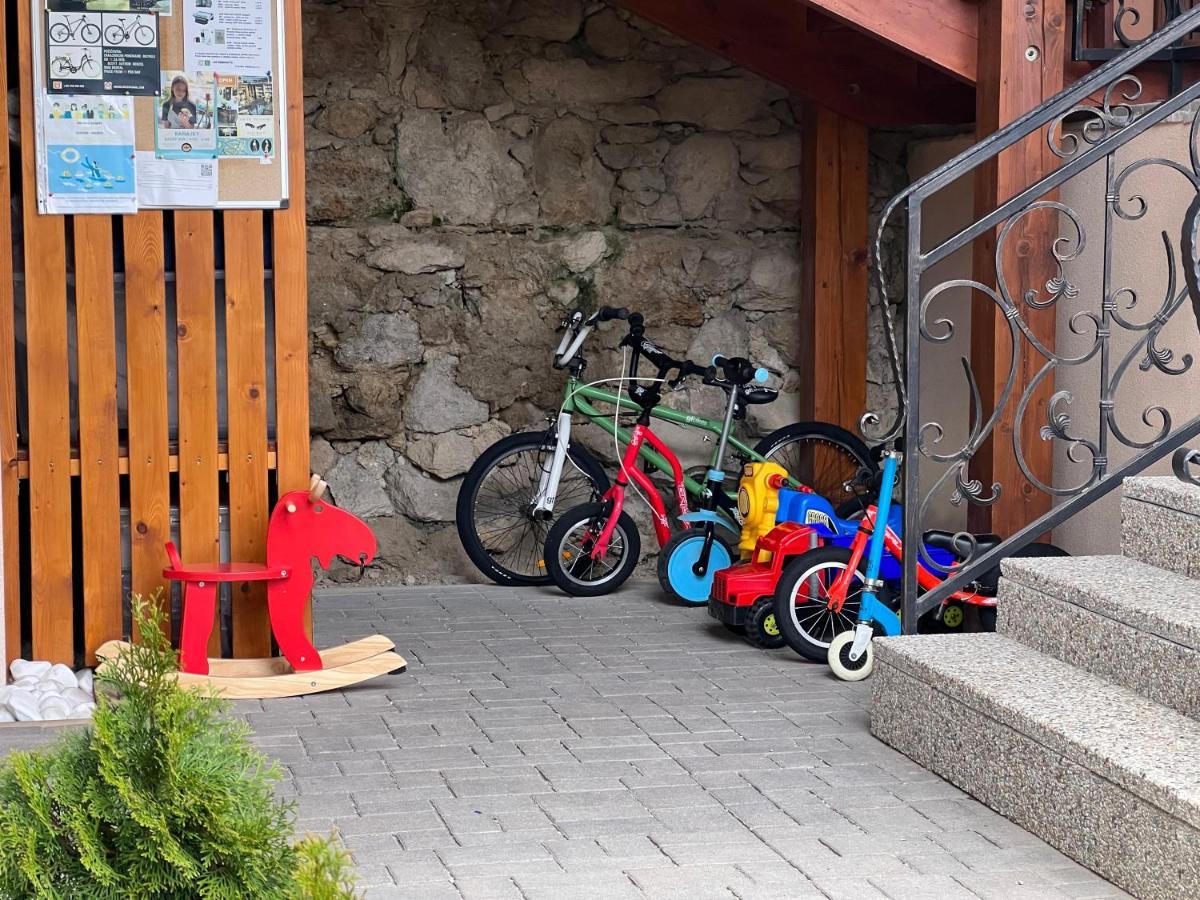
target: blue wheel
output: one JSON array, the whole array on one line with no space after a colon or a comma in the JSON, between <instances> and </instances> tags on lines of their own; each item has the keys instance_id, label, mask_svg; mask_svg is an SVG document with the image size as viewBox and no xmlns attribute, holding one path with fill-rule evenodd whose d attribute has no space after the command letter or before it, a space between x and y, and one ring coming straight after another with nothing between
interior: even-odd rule
<instances>
[{"instance_id":1,"label":"blue wheel","mask_svg":"<svg viewBox=\"0 0 1200 900\"><path fill-rule=\"evenodd\" d=\"M705 576L698 576L694 571L694 567L699 559L705 539L704 530L697 528L682 531L673 536L661 550L658 559L657 573L662 588L669 595L683 603L690 605L707 604L715 573L731 565L733 560L733 553L728 544L718 535L714 535L709 557L709 563Z\"/></svg>"}]
</instances>

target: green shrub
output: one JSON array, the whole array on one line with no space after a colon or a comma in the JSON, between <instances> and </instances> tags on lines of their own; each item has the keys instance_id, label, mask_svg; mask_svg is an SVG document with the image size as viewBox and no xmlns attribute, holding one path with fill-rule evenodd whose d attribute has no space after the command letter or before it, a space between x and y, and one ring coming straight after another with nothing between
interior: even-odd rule
<instances>
[{"instance_id":1,"label":"green shrub","mask_svg":"<svg viewBox=\"0 0 1200 900\"><path fill-rule=\"evenodd\" d=\"M134 597L135 620L142 642L97 675L97 707L91 727L68 734L47 750L13 753L0 767L0 897L102 898L264 898L332 900L355 897L348 855L331 838L309 837L293 845L294 809L272 796L281 771L250 746L248 725L229 716L225 701L178 686L173 677L179 661L163 631L164 618L157 595L148 602Z\"/></svg>"}]
</instances>

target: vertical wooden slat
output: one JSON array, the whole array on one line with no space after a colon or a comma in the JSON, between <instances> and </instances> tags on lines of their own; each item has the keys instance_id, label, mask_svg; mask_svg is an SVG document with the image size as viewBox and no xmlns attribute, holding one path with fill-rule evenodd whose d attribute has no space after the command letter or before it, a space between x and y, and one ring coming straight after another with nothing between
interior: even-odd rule
<instances>
[{"instance_id":1,"label":"vertical wooden slat","mask_svg":"<svg viewBox=\"0 0 1200 900\"><path fill-rule=\"evenodd\" d=\"M277 465L277 484L279 493L306 487L310 473L310 454L308 380L308 343L304 129L301 22L301 3L297 0L288 0L285 6L284 39L287 86L286 108L289 175L289 206L273 214L273 259L275 354L275 402ZM311 636L311 606L306 613L306 625Z\"/></svg>"},{"instance_id":2,"label":"vertical wooden slat","mask_svg":"<svg viewBox=\"0 0 1200 900\"><path fill-rule=\"evenodd\" d=\"M188 562L211 562L220 559L218 459L217 362L214 265L215 257L213 213L206 211L179 211L175 213L176 297L177 319L177 365L180 537L182 558ZM219 656L221 631L214 626L209 645L209 656Z\"/></svg>"},{"instance_id":3,"label":"vertical wooden slat","mask_svg":"<svg viewBox=\"0 0 1200 900\"><path fill-rule=\"evenodd\" d=\"M820 105L808 103L802 114L802 207L801 224L802 274L800 338L802 360L801 414L804 418L833 422L854 431L866 404L867 252L868 228L868 128Z\"/></svg>"},{"instance_id":4,"label":"vertical wooden slat","mask_svg":"<svg viewBox=\"0 0 1200 900\"><path fill-rule=\"evenodd\" d=\"M1066 9L1064 0L984 0L980 5L976 134L982 139L1052 96L1062 88ZM1053 390L1053 376L1043 380L1032 398L1021 423L1015 421L1016 402L1045 361L1025 342L1012 396L996 425L992 439L984 442L972 461L971 476L987 487L999 482L1002 494L993 506L969 505L968 522L972 531L1012 534L1050 509L1052 499L1026 480L1013 450L1014 429L1032 473L1045 484L1052 484L1053 442L1040 439ZM1048 279L1057 273L1052 250L1060 228L1056 213L1024 216L1009 233L1003 265L1013 296L1020 297L1028 289L1043 291ZM978 169L975 185L976 212L986 214L1043 175L1057 163L1043 135L1034 134ZM995 409L1007 379L1011 349L1008 321L992 304L975 304L971 321L971 354L986 417ZM996 281L996 231L973 242L975 277L985 285ZM1037 312L1024 305L1027 327L1052 351L1056 329L1056 310Z\"/></svg>"},{"instance_id":5,"label":"vertical wooden slat","mask_svg":"<svg viewBox=\"0 0 1200 900\"><path fill-rule=\"evenodd\" d=\"M13 283L11 277L0 277L0 531L3 548L3 577L0 581L0 641L0 658L13 659L20 655L19 553L20 539L17 516L17 445L15 403L15 333ZM10 170L8 116L0 117L0 268L7 269L12 256ZM8 48L6 1L0 0L0 47ZM7 65L0 65L0 97L8 97ZM5 680L7 670L0 672L0 684Z\"/></svg>"},{"instance_id":6,"label":"vertical wooden slat","mask_svg":"<svg viewBox=\"0 0 1200 900\"><path fill-rule=\"evenodd\" d=\"M83 215L74 217L78 375L79 442L85 653L89 664L94 663L94 651L102 643L122 636L122 584L120 534L120 490L118 459L116 336L115 329L112 220L110 216Z\"/></svg>"},{"instance_id":7,"label":"vertical wooden slat","mask_svg":"<svg viewBox=\"0 0 1200 900\"><path fill-rule=\"evenodd\" d=\"M164 583L161 572L166 562L164 543L169 537L169 472L167 366L163 223L162 213L148 211L124 218L128 408L128 435L132 590L147 597Z\"/></svg>"},{"instance_id":8,"label":"vertical wooden slat","mask_svg":"<svg viewBox=\"0 0 1200 900\"><path fill-rule=\"evenodd\" d=\"M226 334L230 529L231 553L234 559L265 562L265 541L268 516L266 387L263 216L261 211L225 212L224 223L226 269ZM235 657L253 657L270 655L270 630L262 585L245 583L233 586L233 648Z\"/></svg>"},{"instance_id":9,"label":"vertical wooden slat","mask_svg":"<svg viewBox=\"0 0 1200 900\"><path fill-rule=\"evenodd\" d=\"M38 215L36 200L36 157L31 45L30 4L17 2L17 16L21 79L20 96L27 358L30 473L28 483L30 502L31 607L33 652L37 658L69 663L74 661L73 630L73 565L71 536L70 431L66 285L66 258L64 217Z\"/></svg>"}]
</instances>

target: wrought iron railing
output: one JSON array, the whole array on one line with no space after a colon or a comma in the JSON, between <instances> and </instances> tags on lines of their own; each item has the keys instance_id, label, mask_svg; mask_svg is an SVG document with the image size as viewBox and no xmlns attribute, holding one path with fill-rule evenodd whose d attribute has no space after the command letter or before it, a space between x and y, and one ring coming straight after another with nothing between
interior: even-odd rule
<instances>
[{"instance_id":1,"label":"wrought iron railing","mask_svg":"<svg viewBox=\"0 0 1200 900\"><path fill-rule=\"evenodd\" d=\"M1193 366L1190 350L1200 345L1200 261L1200 82L1159 101L1139 105L1143 87L1134 71L1200 27L1200 8L1182 13L1164 28L913 184L887 206L875 240L876 260L889 218L903 207L907 210L907 300L902 349L888 303L886 278L877 272L899 398L899 412L886 429L882 413L864 416L863 432L881 442L904 440L905 535L915 537L948 512L994 504L1005 491L1040 492L1050 497L1050 510L994 547L981 548L965 530L960 534L972 551L965 561L941 568L913 538L904 559L904 625L914 631L918 617L1007 557L1116 488L1127 477L1168 456L1200 434L1200 400L1192 400L1192 414L1177 426L1166 399L1139 406L1140 424L1133 428L1123 418L1122 396L1132 379L1183 375ZM921 415L922 350L948 342L962 325L946 299L958 292L989 316L1001 313L1012 344L1005 375L1001 366L996 396L983 399L971 361L963 359L961 374L971 402L962 422L941 422ZM923 236L924 213L938 194L1031 136L1046 141L1055 161L1052 170L942 241ZM1142 227L1157 202L1187 203L1189 210L1137 246L1142 257L1158 254L1164 267L1161 300L1143 300L1145 292L1113 274L1115 228ZM1023 419L1038 408L1031 400L1066 373L1076 380L1086 375L1096 408L1094 429L1083 435L1072 419L1071 404L1085 402L1059 384L1046 405L1039 438L1058 448L1064 484L1031 469L1022 444ZM1056 220L1043 246L1020 248L1026 259L1043 255L1049 276L1035 284L1012 284L1013 232L1049 215ZM1179 159L1139 156L1131 145L1158 123L1190 121L1188 146ZM995 249L984 275L976 267L973 278L948 278L931 269L957 252L994 237ZM970 468L985 445L991 453L1012 452L1023 483L983 485ZM1085 275L1100 286L1081 285L1088 213L1075 206L1091 186L1103 255ZM1184 196L1138 196L1135 176L1152 168L1169 174ZM1038 338L1030 318L1052 315L1067 326L1058 335L1086 345L1070 353ZM917 562L946 578L938 588L917 597ZM1186 348L1168 347L1163 329L1186 316ZM1015 417L1008 449L1009 429L996 426ZM956 430L966 438L948 447Z\"/></svg>"},{"instance_id":2,"label":"wrought iron railing","mask_svg":"<svg viewBox=\"0 0 1200 900\"><path fill-rule=\"evenodd\" d=\"M1164 26L1200 4L1197 0L1075 0L1072 54L1075 61L1106 62L1118 56L1134 46L1154 28ZM1169 64L1172 90L1179 89L1185 63L1200 61L1200 45L1188 41L1185 34L1179 41L1157 52L1152 60Z\"/></svg>"}]
</instances>

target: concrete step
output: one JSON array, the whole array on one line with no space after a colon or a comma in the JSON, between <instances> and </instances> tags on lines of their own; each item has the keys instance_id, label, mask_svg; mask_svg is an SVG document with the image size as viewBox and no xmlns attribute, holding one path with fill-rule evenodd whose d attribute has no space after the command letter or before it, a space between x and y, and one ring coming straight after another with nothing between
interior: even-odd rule
<instances>
[{"instance_id":1,"label":"concrete step","mask_svg":"<svg viewBox=\"0 0 1200 900\"><path fill-rule=\"evenodd\" d=\"M1121 506L1122 520L1121 543L1123 554L1151 565L1194 578L1200 578L1200 487L1183 483L1173 476L1129 478L1124 482Z\"/></svg>"},{"instance_id":2,"label":"concrete step","mask_svg":"<svg viewBox=\"0 0 1200 900\"><path fill-rule=\"evenodd\" d=\"M998 606L998 631L1028 646L1135 691L1153 701L1200 719L1200 583L1187 577L1120 556L1091 557L1010 559L1003 563Z\"/></svg>"},{"instance_id":3,"label":"concrete step","mask_svg":"<svg viewBox=\"0 0 1200 900\"><path fill-rule=\"evenodd\" d=\"M997 634L966 634L878 639L870 728L876 736L1126 890L1140 897L1193 898L1200 896L1200 724L1138 694Z\"/></svg>"}]
</instances>

